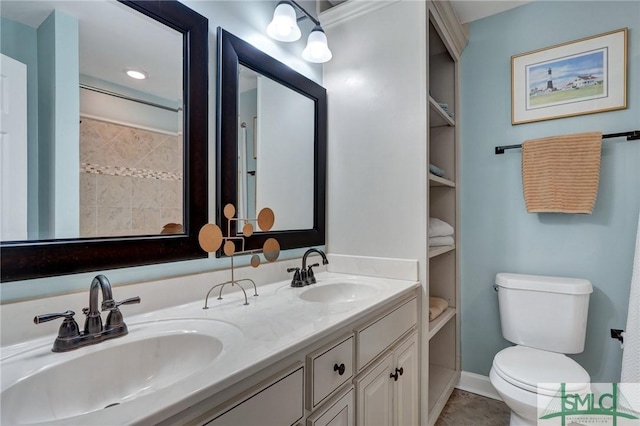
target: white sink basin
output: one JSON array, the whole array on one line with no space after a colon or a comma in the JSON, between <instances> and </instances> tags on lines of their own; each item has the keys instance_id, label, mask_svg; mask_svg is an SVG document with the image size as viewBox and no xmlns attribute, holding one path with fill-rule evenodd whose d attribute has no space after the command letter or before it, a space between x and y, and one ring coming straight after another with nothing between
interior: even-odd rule
<instances>
[{"instance_id":1,"label":"white sink basin","mask_svg":"<svg viewBox=\"0 0 640 426\"><path fill-rule=\"evenodd\" d=\"M366 299L375 295L378 291L376 287L367 284L346 282L337 282L311 287L305 290L297 296L302 299L309 302L332 303L340 303L357 301Z\"/></svg>"},{"instance_id":2,"label":"white sink basin","mask_svg":"<svg viewBox=\"0 0 640 426\"><path fill-rule=\"evenodd\" d=\"M214 363L242 338L242 332L234 326L221 321L182 319L159 321L129 325L129 335L65 353L50 352L53 336L47 346L42 345L13 354L2 360L1 424L27 424L56 421L76 423L72 418L100 410L109 410L113 407L166 388L195 374Z\"/></svg>"}]
</instances>

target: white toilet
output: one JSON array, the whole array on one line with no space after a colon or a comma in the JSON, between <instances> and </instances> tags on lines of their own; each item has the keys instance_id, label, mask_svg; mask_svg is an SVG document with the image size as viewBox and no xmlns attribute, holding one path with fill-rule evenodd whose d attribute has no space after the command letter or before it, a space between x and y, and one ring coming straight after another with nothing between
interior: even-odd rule
<instances>
[{"instance_id":1,"label":"white toilet","mask_svg":"<svg viewBox=\"0 0 640 426\"><path fill-rule=\"evenodd\" d=\"M542 383L567 383L566 391L572 393L588 393L590 377L584 368L564 354L580 353L584 350L589 298L593 290L589 280L505 273L497 273L496 278L502 333L504 338L516 344L497 353L490 372L490 380L498 393L511 410L510 426L537 425L537 392L543 395L554 396L559 388L537 387Z\"/></svg>"}]
</instances>

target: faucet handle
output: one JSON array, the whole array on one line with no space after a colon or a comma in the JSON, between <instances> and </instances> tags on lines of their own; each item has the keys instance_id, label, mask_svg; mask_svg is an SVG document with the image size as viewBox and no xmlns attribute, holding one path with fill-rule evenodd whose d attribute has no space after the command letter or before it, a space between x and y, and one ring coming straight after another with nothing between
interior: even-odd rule
<instances>
[{"instance_id":1,"label":"faucet handle","mask_svg":"<svg viewBox=\"0 0 640 426\"><path fill-rule=\"evenodd\" d=\"M287 271L288 273L294 272L294 275L291 282L291 286L294 287L300 287L304 286L304 283L301 277L300 268L298 267L294 267L296 268L288 268Z\"/></svg>"},{"instance_id":2,"label":"faucet handle","mask_svg":"<svg viewBox=\"0 0 640 426\"><path fill-rule=\"evenodd\" d=\"M114 305L112 309L117 308L122 305L137 304L141 302L141 300L139 296L135 296L137 297L134 297L122 300L123 301L114 302Z\"/></svg>"},{"instance_id":3,"label":"faucet handle","mask_svg":"<svg viewBox=\"0 0 640 426\"><path fill-rule=\"evenodd\" d=\"M314 284L316 283L316 279L313 270L311 268L320 266L319 263L314 263L316 264L309 265L307 270L306 277L306 285Z\"/></svg>"},{"instance_id":4,"label":"faucet handle","mask_svg":"<svg viewBox=\"0 0 640 426\"><path fill-rule=\"evenodd\" d=\"M103 301L101 308L102 311L118 309L117 308L122 305L135 304L140 303L141 299L137 296L131 298L125 299L121 301L115 301L112 299Z\"/></svg>"},{"instance_id":5,"label":"faucet handle","mask_svg":"<svg viewBox=\"0 0 640 426\"><path fill-rule=\"evenodd\" d=\"M135 304L140 303L141 299L137 297L128 298L118 302L114 302L113 307L107 317L106 322L106 328L121 327L126 330L126 326L124 322L122 314L119 309L119 306L124 305Z\"/></svg>"},{"instance_id":6,"label":"faucet handle","mask_svg":"<svg viewBox=\"0 0 640 426\"><path fill-rule=\"evenodd\" d=\"M41 323L50 321L58 318L73 319L75 312L70 310L63 313L52 313L40 315L35 316L33 321L36 325Z\"/></svg>"},{"instance_id":7,"label":"faucet handle","mask_svg":"<svg viewBox=\"0 0 640 426\"><path fill-rule=\"evenodd\" d=\"M74 319L75 312L70 310L63 313L53 313L34 316L34 323L37 324L50 321L59 318L64 318L64 320L60 326L56 343L54 343L53 351L56 352L62 351L59 347L60 341L81 335L79 329L77 322Z\"/></svg>"},{"instance_id":8,"label":"faucet handle","mask_svg":"<svg viewBox=\"0 0 640 426\"><path fill-rule=\"evenodd\" d=\"M103 300L101 306L101 311L111 310L112 309L116 308L116 303L113 299L109 299L107 300Z\"/></svg>"}]
</instances>

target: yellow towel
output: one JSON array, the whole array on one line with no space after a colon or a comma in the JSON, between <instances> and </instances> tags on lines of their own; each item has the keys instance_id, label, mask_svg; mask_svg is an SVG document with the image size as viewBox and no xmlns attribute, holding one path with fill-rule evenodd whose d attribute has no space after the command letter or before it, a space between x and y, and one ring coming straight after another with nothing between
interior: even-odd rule
<instances>
[{"instance_id":1,"label":"yellow towel","mask_svg":"<svg viewBox=\"0 0 640 426\"><path fill-rule=\"evenodd\" d=\"M448 302L444 299L437 297L429 297L429 321L432 321L445 311L448 307Z\"/></svg>"},{"instance_id":2,"label":"yellow towel","mask_svg":"<svg viewBox=\"0 0 640 426\"><path fill-rule=\"evenodd\" d=\"M554 212L591 214L596 200L599 181L602 135L601 131L585 133L550 137L525 141L522 146L522 169L523 191L528 213Z\"/></svg>"}]
</instances>

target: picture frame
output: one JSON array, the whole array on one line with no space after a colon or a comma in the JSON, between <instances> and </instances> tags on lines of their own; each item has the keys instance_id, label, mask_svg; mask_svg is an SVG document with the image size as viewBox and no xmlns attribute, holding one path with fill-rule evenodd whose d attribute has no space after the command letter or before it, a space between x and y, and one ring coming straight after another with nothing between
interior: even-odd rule
<instances>
[{"instance_id":1,"label":"picture frame","mask_svg":"<svg viewBox=\"0 0 640 426\"><path fill-rule=\"evenodd\" d=\"M512 125L618 110L627 108L627 48L628 28L622 28L617 30L513 56L511 58L512 102Z\"/></svg>"}]
</instances>

